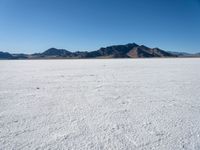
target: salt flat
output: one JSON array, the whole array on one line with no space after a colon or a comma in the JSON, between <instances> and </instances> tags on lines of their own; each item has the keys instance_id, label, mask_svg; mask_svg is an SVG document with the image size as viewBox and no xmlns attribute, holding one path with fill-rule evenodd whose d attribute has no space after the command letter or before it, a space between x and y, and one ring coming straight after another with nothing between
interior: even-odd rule
<instances>
[{"instance_id":1,"label":"salt flat","mask_svg":"<svg viewBox=\"0 0 200 150\"><path fill-rule=\"evenodd\" d=\"M4 150L15 149L77 149L112 149L116 150L129 149L158 149L156 150L200 149L200 59L191 59L108 59L104 60L100 59L84 60L18 60L0 61L0 149Z\"/></svg>"}]
</instances>

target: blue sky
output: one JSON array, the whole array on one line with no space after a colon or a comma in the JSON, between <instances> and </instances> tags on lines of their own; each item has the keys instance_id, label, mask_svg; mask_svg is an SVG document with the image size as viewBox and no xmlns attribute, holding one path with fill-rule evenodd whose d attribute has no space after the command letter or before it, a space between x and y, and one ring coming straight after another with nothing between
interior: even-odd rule
<instances>
[{"instance_id":1,"label":"blue sky","mask_svg":"<svg viewBox=\"0 0 200 150\"><path fill-rule=\"evenodd\" d=\"M150 47L158 47L165 50L174 51L196 52L200 52L200 0L0 0L0 51L6 51L14 53L21 52L26 53L41 52L51 47L62 48L73 51L80 50L96 50L101 47L118 44L124 44L133 42L146 45Z\"/></svg>"}]
</instances>

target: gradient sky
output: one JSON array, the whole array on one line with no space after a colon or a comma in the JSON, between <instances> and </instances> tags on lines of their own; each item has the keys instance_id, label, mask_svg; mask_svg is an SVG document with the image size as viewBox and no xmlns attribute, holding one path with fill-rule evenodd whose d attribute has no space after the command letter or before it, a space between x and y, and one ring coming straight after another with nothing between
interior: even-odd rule
<instances>
[{"instance_id":1,"label":"gradient sky","mask_svg":"<svg viewBox=\"0 0 200 150\"><path fill-rule=\"evenodd\" d=\"M15 53L21 52L26 53L41 52L51 47L62 48L73 51L80 50L96 50L102 47L111 45L132 43L143 44L150 47L158 47L165 50L174 51L196 52L200 52L200 0L0 0L0 51L5 51Z\"/></svg>"}]
</instances>

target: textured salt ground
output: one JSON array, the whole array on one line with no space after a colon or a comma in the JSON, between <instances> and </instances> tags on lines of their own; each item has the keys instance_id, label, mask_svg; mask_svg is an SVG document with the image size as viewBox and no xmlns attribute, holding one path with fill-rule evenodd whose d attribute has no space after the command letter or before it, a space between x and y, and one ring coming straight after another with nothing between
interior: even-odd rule
<instances>
[{"instance_id":1,"label":"textured salt ground","mask_svg":"<svg viewBox=\"0 0 200 150\"><path fill-rule=\"evenodd\" d=\"M69 149L138 149L177 149L200 149L200 59L119 59L113 60L110 59L106 60L28 60L6 61L0 61L0 149L4 150L7 149Z\"/></svg>"}]
</instances>

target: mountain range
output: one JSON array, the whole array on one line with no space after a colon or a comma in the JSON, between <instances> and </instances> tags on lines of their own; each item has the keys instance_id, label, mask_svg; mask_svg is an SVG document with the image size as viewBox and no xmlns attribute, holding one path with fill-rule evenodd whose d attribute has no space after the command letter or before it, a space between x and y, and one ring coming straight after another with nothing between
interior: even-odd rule
<instances>
[{"instance_id":1,"label":"mountain range","mask_svg":"<svg viewBox=\"0 0 200 150\"><path fill-rule=\"evenodd\" d=\"M146 46L142 45L138 45L134 43L129 43L131 44L121 45L116 45L103 48L98 49L100 50L90 51L92 52L84 51L69 52L68 50L62 49L51 48L41 53L29 54L12 54L5 52L0 52L0 59L66 59L95 58L143 58L164 57L200 57L200 53L194 54L175 52L165 51L158 48L150 48Z\"/></svg>"}]
</instances>

